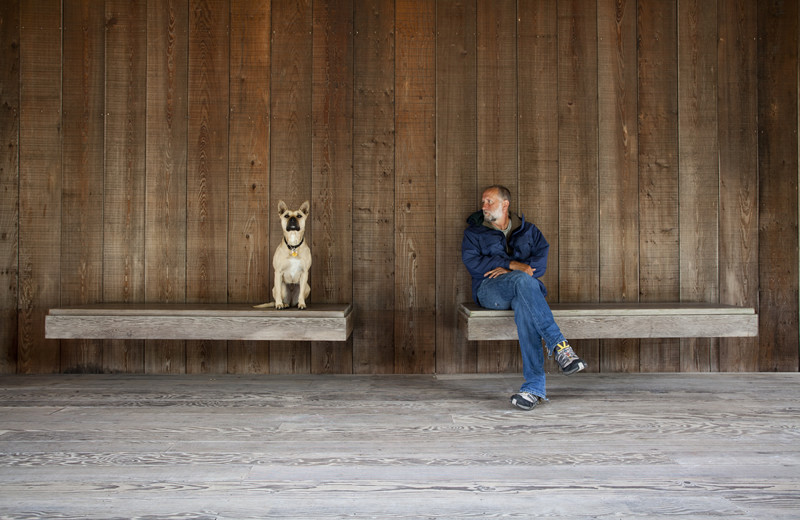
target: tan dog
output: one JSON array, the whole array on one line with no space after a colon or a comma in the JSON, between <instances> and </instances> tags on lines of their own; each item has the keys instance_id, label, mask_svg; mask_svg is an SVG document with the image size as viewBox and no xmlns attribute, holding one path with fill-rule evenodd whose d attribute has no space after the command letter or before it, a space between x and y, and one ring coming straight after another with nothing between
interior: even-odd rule
<instances>
[{"instance_id":1,"label":"tan dog","mask_svg":"<svg viewBox=\"0 0 800 520\"><path fill-rule=\"evenodd\" d=\"M305 201L297 211L290 211L283 200L279 200L278 208L283 232L283 240L277 248L273 257L274 279L273 295L274 301L254 306L258 308L274 307L279 310L295 305L300 309L306 309L306 300L310 293L310 287L308 283L309 272L312 262L310 247L304 242L305 227L310 208L309 202Z\"/></svg>"}]
</instances>

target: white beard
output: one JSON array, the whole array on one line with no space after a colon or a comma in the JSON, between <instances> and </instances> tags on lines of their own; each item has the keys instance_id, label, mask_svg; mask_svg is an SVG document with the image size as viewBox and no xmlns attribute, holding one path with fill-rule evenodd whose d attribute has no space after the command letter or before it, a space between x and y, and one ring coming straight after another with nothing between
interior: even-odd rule
<instances>
[{"instance_id":1,"label":"white beard","mask_svg":"<svg viewBox=\"0 0 800 520\"><path fill-rule=\"evenodd\" d=\"M497 221L501 216L502 218L502 209L498 209L498 210L493 213L493 212L488 211L484 211L484 218L489 222L493 222Z\"/></svg>"}]
</instances>

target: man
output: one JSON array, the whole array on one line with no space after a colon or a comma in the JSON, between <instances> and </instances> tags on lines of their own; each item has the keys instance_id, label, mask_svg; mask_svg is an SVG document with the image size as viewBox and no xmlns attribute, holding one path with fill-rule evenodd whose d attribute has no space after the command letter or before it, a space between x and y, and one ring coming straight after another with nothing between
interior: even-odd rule
<instances>
[{"instance_id":1,"label":"man","mask_svg":"<svg viewBox=\"0 0 800 520\"><path fill-rule=\"evenodd\" d=\"M546 288L539 278L545 273L549 245L538 228L520 216L510 212L510 191L503 186L495 185L485 189L482 194L482 209L469 216L462 243L462 259L472 278L472 293L474 301L486 309L513 309L522 357L525 382L518 393L511 396L511 403L520 409L531 410L541 401L546 399L544 363L542 340L564 374L573 374L587 367L586 363L576 355L556 324L546 299Z\"/></svg>"}]
</instances>

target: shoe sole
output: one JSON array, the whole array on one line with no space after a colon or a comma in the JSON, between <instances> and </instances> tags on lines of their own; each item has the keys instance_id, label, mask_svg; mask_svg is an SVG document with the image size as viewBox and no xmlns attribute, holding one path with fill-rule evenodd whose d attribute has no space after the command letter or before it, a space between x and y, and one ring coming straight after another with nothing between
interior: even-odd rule
<instances>
[{"instance_id":1,"label":"shoe sole","mask_svg":"<svg viewBox=\"0 0 800 520\"><path fill-rule=\"evenodd\" d=\"M531 410L537 406L538 402L538 401L534 402L532 405L528 405L522 402L523 401L519 401L514 397L512 396L511 400L511 404L518 408L522 410L528 411Z\"/></svg>"},{"instance_id":2,"label":"shoe sole","mask_svg":"<svg viewBox=\"0 0 800 520\"><path fill-rule=\"evenodd\" d=\"M569 371L562 369L562 373L565 375L570 375L578 372L584 370L588 366L585 362L581 361L580 361L573 363L573 367Z\"/></svg>"}]
</instances>

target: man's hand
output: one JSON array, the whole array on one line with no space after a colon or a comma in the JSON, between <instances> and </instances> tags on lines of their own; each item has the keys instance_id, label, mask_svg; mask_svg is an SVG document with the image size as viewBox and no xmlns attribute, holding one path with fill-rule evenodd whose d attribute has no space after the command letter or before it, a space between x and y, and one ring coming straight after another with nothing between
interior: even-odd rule
<instances>
[{"instance_id":1,"label":"man's hand","mask_svg":"<svg viewBox=\"0 0 800 520\"><path fill-rule=\"evenodd\" d=\"M484 274L485 279L486 278L495 278L507 273L511 271L502 267L498 267Z\"/></svg>"},{"instance_id":2,"label":"man's hand","mask_svg":"<svg viewBox=\"0 0 800 520\"><path fill-rule=\"evenodd\" d=\"M522 271L532 277L535 270L530 265L515 261L511 261L509 265L510 269L508 269L501 267L496 268L484 274L484 277L493 278L500 276L514 270Z\"/></svg>"},{"instance_id":3,"label":"man's hand","mask_svg":"<svg viewBox=\"0 0 800 520\"><path fill-rule=\"evenodd\" d=\"M509 266L511 270L515 270L522 271L529 275L529 276L533 276L535 269L529 265L521 262L515 261L511 261Z\"/></svg>"}]
</instances>

